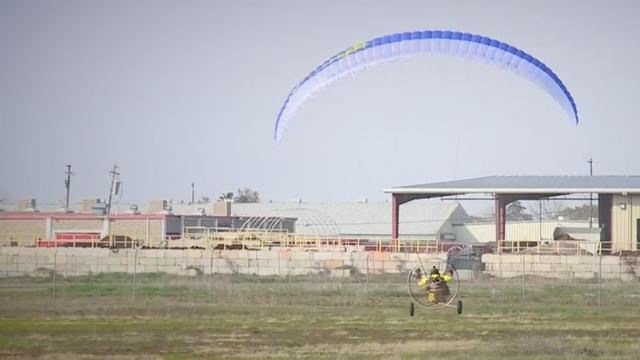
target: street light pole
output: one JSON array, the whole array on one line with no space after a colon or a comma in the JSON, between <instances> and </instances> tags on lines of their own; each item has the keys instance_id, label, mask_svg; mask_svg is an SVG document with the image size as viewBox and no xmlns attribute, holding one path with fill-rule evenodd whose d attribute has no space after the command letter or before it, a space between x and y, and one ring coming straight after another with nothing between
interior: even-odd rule
<instances>
[{"instance_id":1,"label":"street light pole","mask_svg":"<svg viewBox=\"0 0 640 360\"><path fill-rule=\"evenodd\" d=\"M114 188L116 180L116 178L119 174L119 172L117 172L118 168L118 166L114 164L113 169L110 173L112 175L109 193L108 202L106 206L106 215L110 215L111 208L112 202L112 197L114 192Z\"/></svg>"},{"instance_id":2,"label":"street light pole","mask_svg":"<svg viewBox=\"0 0 640 360\"><path fill-rule=\"evenodd\" d=\"M65 173L66 177L64 182L66 190L65 205L65 211L69 211L69 198L70 194L71 176L73 174L71 171L71 165L68 164L66 165L67 169Z\"/></svg>"},{"instance_id":3,"label":"street light pole","mask_svg":"<svg viewBox=\"0 0 640 360\"><path fill-rule=\"evenodd\" d=\"M194 190L195 184L196 183L192 182L191 187L191 204L194 204Z\"/></svg>"}]
</instances>

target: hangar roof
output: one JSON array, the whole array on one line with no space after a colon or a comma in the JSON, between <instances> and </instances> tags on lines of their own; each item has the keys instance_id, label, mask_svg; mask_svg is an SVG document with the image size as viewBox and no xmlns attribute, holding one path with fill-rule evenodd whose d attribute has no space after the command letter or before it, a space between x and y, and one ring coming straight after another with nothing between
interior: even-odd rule
<instances>
[{"instance_id":1,"label":"hangar roof","mask_svg":"<svg viewBox=\"0 0 640 360\"><path fill-rule=\"evenodd\" d=\"M527 194L552 194L591 193L613 194L622 193L640 193L640 176L614 176L609 175L605 176L491 176L452 181L386 188L383 192L398 194L455 194L474 193Z\"/></svg>"}]
</instances>

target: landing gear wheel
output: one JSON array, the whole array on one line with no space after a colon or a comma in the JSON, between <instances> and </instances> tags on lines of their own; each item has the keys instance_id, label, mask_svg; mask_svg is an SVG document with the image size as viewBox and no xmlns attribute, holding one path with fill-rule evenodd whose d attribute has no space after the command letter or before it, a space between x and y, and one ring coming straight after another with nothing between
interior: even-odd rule
<instances>
[{"instance_id":1,"label":"landing gear wheel","mask_svg":"<svg viewBox=\"0 0 640 360\"><path fill-rule=\"evenodd\" d=\"M413 302L411 302L409 308L409 312L410 316L414 316L415 306Z\"/></svg>"},{"instance_id":2,"label":"landing gear wheel","mask_svg":"<svg viewBox=\"0 0 640 360\"><path fill-rule=\"evenodd\" d=\"M461 314L463 309L463 304L461 300L460 299L457 303L457 307L456 307L458 315L459 314Z\"/></svg>"}]
</instances>

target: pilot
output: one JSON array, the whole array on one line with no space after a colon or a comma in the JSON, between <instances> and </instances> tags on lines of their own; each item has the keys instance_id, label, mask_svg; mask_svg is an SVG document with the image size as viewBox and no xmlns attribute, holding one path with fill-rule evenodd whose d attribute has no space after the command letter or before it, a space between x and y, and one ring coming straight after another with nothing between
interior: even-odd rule
<instances>
[{"instance_id":1,"label":"pilot","mask_svg":"<svg viewBox=\"0 0 640 360\"><path fill-rule=\"evenodd\" d=\"M452 282L453 278L453 271L450 267L442 276L442 280L444 283L444 288L443 293L445 297L449 296L450 292L449 285Z\"/></svg>"},{"instance_id":2,"label":"pilot","mask_svg":"<svg viewBox=\"0 0 640 360\"><path fill-rule=\"evenodd\" d=\"M418 268L415 273L416 283L417 281L417 286L421 288L427 286L429 279L425 276L423 274L420 268Z\"/></svg>"}]
</instances>

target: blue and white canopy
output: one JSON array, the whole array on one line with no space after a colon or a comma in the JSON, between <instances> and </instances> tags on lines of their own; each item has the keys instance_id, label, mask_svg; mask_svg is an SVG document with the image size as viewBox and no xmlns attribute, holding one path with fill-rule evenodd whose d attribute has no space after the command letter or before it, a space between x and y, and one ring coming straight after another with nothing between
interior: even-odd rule
<instances>
[{"instance_id":1,"label":"blue and white canopy","mask_svg":"<svg viewBox=\"0 0 640 360\"><path fill-rule=\"evenodd\" d=\"M355 45L335 55L311 72L291 90L278 114L275 126L274 137L278 143L288 123L294 116L295 112L312 96L335 81L379 64L427 54L442 54L458 56L472 60L476 59L511 70L537 85L554 98L568 115L578 124L579 119L576 105L567 88L555 73L542 62L521 50L502 42L486 37L453 31L417 31L388 35Z\"/></svg>"}]
</instances>

